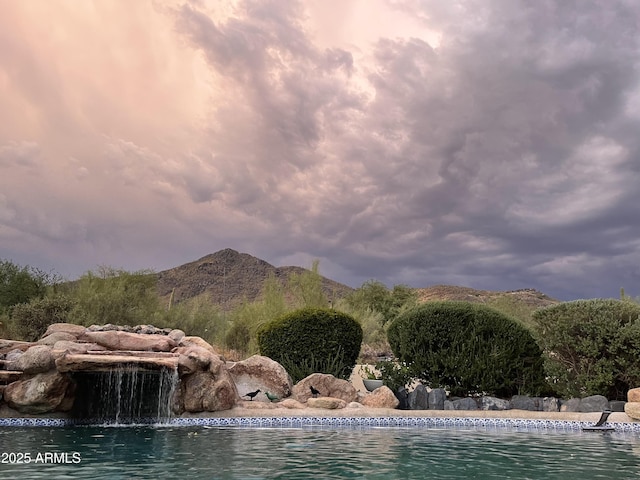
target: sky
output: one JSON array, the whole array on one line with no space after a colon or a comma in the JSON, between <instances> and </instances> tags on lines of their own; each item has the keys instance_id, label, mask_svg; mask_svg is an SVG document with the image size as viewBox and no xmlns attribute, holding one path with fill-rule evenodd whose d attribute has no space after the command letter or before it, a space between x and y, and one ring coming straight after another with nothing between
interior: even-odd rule
<instances>
[{"instance_id":1,"label":"sky","mask_svg":"<svg viewBox=\"0 0 640 480\"><path fill-rule=\"evenodd\" d=\"M557 299L618 297L622 286L628 295L640 296L640 2L634 0L241 0L0 0L0 258L72 278L99 267L163 271L226 248L254 255L276 266L309 266L318 258L321 274L356 288L369 279L415 287L445 284L492 290L537 289Z\"/></svg>"}]
</instances>

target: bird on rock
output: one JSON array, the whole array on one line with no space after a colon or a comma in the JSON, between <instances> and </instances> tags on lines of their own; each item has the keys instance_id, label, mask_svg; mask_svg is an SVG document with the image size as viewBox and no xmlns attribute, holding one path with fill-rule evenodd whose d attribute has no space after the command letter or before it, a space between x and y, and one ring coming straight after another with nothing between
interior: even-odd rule
<instances>
[{"instance_id":1,"label":"bird on rock","mask_svg":"<svg viewBox=\"0 0 640 480\"><path fill-rule=\"evenodd\" d=\"M279 399L280 398L273 394L268 391L266 391L265 394L267 397L271 402L275 402L279 400Z\"/></svg>"},{"instance_id":2,"label":"bird on rock","mask_svg":"<svg viewBox=\"0 0 640 480\"><path fill-rule=\"evenodd\" d=\"M252 401L254 397L255 397L262 391L259 389L253 392L250 392L242 396L249 397L250 399L250 401Z\"/></svg>"},{"instance_id":3,"label":"bird on rock","mask_svg":"<svg viewBox=\"0 0 640 480\"><path fill-rule=\"evenodd\" d=\"M317 397L320 393L319 391L312 386L310 386L310 390L314 398L318 398Z\"/></svg>"}]
</instances>

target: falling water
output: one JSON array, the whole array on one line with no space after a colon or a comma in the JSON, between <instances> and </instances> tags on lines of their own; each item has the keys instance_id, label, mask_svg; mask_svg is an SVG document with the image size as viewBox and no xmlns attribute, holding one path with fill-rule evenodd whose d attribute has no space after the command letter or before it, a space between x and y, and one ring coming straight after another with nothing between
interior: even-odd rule
<instances>
[{"instance_id":1,"label":"falling water","mask_svg":"<svg viewBox=\"0 0 640 480\"><path fill-rule=\"evenodd\" d=\"M78 373L74 375L77 387L72 415L83 422L107 424L156 423L165 423L171 418L173 398L178 381L178 370L165 368L158 371L151 371L139 368L135 365L129 364L103 372Z\"/></svg>"}]
</instances>

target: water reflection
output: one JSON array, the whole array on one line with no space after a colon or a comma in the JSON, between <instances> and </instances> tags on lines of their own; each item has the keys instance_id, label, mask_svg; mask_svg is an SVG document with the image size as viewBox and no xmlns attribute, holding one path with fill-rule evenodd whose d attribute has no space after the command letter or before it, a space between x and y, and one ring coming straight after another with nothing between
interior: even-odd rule
<instances>
[{"instance_id":1,"label":"water reflection","mask_svg":"<svg viewBox=\"0 0 640 480\"><path fill-rule=\"evenodd\" d=\"M280 428L254 429L210 427L131 427L26 428L0 428L0 451L31 452L80 452L82 461L78 464L46 464L14 465L0 462L0 478L27 478L158 479L167 478L248 479L267 478L394 479L501 478L560 479L637 478L640 473L640 440L637 435L613 433L539 432L404 428L359 428L347 429L315 428Z\"/></svg>"}]
</instances>

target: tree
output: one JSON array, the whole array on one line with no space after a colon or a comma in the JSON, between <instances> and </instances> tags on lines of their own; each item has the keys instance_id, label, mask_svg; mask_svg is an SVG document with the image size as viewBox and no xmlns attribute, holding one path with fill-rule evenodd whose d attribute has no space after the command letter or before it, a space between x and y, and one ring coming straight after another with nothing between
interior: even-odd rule
<instances>
[{"instance_id":1,"label":"tree","mask_svg":"<svg viewBox=\"0 0 640 480\"><path fill-rule=\"evenodd\" d=\"M10 261L6 260L0 260L0 313L8 311L9 308L20 303L26 303L35 298L41 298L45 295L48 286L52 284L57 277L28 266L21 267Z\"/></svg>"}]
</instances>

